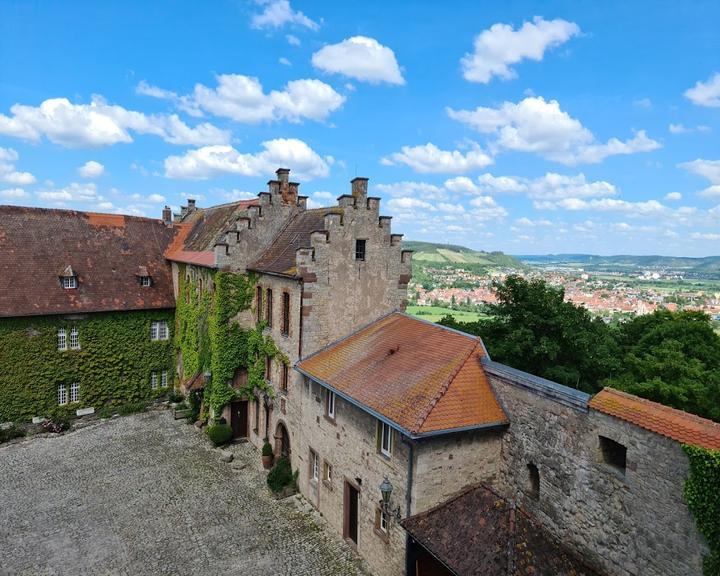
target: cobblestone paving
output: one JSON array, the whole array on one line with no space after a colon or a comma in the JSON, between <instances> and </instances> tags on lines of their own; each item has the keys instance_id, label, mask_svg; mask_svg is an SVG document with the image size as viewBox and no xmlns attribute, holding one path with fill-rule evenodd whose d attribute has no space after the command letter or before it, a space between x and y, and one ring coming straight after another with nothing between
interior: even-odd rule
<instances>
[{"instance_id":1,"label":"cobblestone paving","mask_svg":"<svg viewBox=\"0 0 720 576\"><path fill-rule=\"evenodd\" d=\"M225 465L201 432L181 421L173 421L170 412L152 412L105 421L58 437L35 438L0 446L0 575L244 575L347 575L365 573L342 541L320 527L317 518L297 505L296 497L279 502L270 498L265 487L265 474L258 468L259 454L248 443L232 446L236 461Z\"/></svg>"}]
</instances>

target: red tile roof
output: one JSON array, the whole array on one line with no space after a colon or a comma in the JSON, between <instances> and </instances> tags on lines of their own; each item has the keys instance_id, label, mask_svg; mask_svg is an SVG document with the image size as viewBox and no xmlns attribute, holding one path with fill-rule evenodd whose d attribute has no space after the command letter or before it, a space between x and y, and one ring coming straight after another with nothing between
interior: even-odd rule
<instances>
[{"instance_id":1,"label":"red tile roof","mask_svg":"<svg viewBox=\"0 0 720 576\"><path fill-rule=\"evenodd\" d=\"M598 576L598 574L567 550L521 508L513 508L511 503L491 488L481 484L466 488L436 507L402 520L401 524L412 537L416 541L453 571L458 576L528 576L553 575Z\"/></svg>"},{"instance_id":2,"label":"red tile roof","mask_svg":"<svg viewBox=\"0 0 720 576\"><path fill-rule=\"evenodd\" d=\"M162 254L178 232L177 227L168 227L159 219L54 209L0 206L0 317L110 311L171 308L175 305L170 267ZM63 290L59 277L68 266L78 276L78 288ZM142 266L152 278L152 286L142 287L137 275Z\"/></svg>"},{"instance_id":3,"label":"red tile roof","mask_svg":"<svg viewBox=\"0 0 720 576\"><path fill-rule=\"evenodd\" d=\"M333 213L343 214L342 208L323 208L304 211L293 217L270 245L248 269L292 276L296 275L296 253L297 249L311 246L310 236L313 231L324 230L325 226L324 222L326 214Z\"/></svg>"},{"instance_id":4,"label":"red tile roof","mask_svg":"<svg viewBox=\"0 0 720 576\"><path fill-rule=\"evenodd\" d=\"M299 362L297 366L299 370L388 420L413 436L465 428L506 424L508 420L488 382L481 364L481 359L485 353L483 345L478 338L395 312L379 319L370 325Z\"/></svg>"},{"instance_id":5,"label":"red tile roof","mask_svg":"<svg viewBox=\"0 0 720 576\"><path fill-rule=\"evenodd\" d=\"M182 233L164 254L167 258L174 261L210 267L215 265L214 245L219 238L234 222L239 214L251 206L260 204L258 199L253 199L229 203L208 208L196 209L189 213L179 225Z\"/></svg>"},{"instance_id":6,"label":"red tile roof","mask_svg":"<svg viewBox=\"0 0 720 576\"><path fill-rule=\"evenodd\" d=\"M591 399L589 407L600 412L611 415L677 441L709 449L720 450L720 424L661 404L610 388L605 388Z\"/></svg>"}]
</instances>

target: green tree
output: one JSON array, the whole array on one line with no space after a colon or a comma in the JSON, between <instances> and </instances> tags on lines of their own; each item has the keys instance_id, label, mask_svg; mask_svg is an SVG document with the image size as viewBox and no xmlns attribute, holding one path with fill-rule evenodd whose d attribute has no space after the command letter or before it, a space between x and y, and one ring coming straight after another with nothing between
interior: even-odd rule
<instances>
[{"instance_id":1,"label":"green tree","mask_svg":"<svg viewBox=\"0 0 720 576\"><path fill-rule=\"evenodd\" d=\"M618 336L622 360L616 373L604 381L604 384L680 409L720 421L720 337L713 331L709 316L703 313L691 311L673 312L662 310L651 314L635 318L621 325Z\"/></svg>"},{"instance_id":2,"label":"green tree","mask_svg":"<svg viewBox=\"0 0 720 576\"><path fill-rule=\"evenodd\" d=\"M594 319L586 309L564 300L564 289L549 286L543 279L527 280L518 276L510 276L502 283L496 282L492 285L499 302L488 306L489 319L470 323L457 322L450 317L442 318L442 324L481 336L493 359L521 370L590 392L599 390L601 380L618 370L618 348L611 329L599 319Z\"/></svg>"}]
</instances>

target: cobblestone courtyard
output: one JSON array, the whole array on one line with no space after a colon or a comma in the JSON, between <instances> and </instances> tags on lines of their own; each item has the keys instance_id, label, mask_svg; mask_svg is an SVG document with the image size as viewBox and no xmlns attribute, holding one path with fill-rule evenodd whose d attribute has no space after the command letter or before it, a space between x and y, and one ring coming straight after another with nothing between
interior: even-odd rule
<instances>
[{"instance_id":1,"label":"cobblestone courtyard","mask_svg":"<svg viewBox=\"0 0 720 576\"><path fill-rule=\"evenodd\" d=\"M0 575L83 575L120 574L130 576L165 574L180 575L342 575L361 574L358 564L342 542L321 528L313 515L295 504L295 497L278 502L269 497L265 485L265 474L258 469L259 454L247 443L231 447L236 459L230 464L220 463L219 454L195 428L174 420L169 412L152 412L105 421L59 437L37 438L0 446Z\"/></svg>"}]
</instances>

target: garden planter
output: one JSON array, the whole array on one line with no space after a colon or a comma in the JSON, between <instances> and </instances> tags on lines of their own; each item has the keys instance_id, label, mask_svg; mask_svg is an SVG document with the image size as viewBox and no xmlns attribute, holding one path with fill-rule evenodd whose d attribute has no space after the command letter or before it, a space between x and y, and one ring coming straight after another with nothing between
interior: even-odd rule
<instances>
[{"instance_id":1,"label":"garden planter","mask_svg":"<svg viewBox=\"0 0 720 576\"><path fill-rule=\"evenodd\" d=\"M263 455L262 458L262 464L264 469L267 470L271 469L273 465L274 457L271 455L267 456Z\"/></svg>"}]
</instances>

